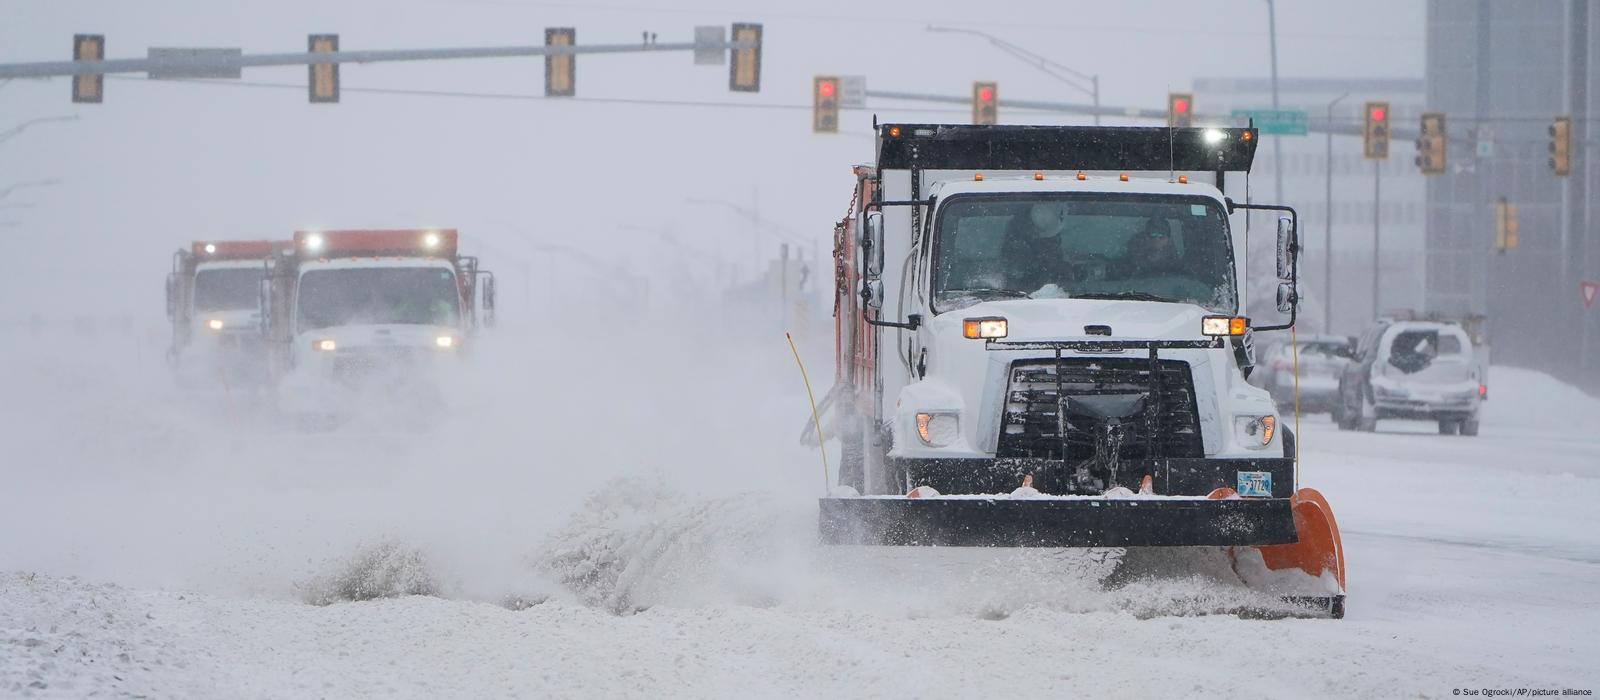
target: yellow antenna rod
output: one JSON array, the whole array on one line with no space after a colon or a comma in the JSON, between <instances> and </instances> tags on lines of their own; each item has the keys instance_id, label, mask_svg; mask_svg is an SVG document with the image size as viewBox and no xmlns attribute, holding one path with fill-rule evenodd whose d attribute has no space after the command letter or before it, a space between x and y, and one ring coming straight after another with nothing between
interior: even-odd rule
<instances>
[{"instance_id":1,"label":"yellow antenna rod","mask_svg":"<svg viewBox=\"0 0 1600 700\"><path fill-rule=\"evenodd\" d=\"M831 480L827 456L827 450L821 429L820 418L807 373L791 335L786 330L785 335L795 359L800 369L813 416L813 420L817 435L823 465L824 477L824 492L826 495Z\"/></svg>"},{"instance_id":2,"label":"yellow antenna rod","mask_svg":"<svg viewBox=\"0 0 1600 700\"><path fill-rule=\"evenodd\" d=\"M1295 452L1292 456L1295 461L1295 477L1296 489L1299 484L1301 432L1300 427L1300 374L1298 366L1298 355L1297 330L1291 326L1291 350L1293 365L1295 426L1294 431L1295 439Z\"/></svg>"}]
</instances>

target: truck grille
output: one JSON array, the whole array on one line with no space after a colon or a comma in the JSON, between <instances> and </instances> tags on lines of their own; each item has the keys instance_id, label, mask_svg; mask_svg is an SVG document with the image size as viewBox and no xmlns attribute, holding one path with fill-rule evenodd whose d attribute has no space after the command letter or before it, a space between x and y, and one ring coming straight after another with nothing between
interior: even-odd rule
<instances>
[{"instance_id":1,"label":"truck grille","mask_svg":"<svg viewBox=\"0 0 1600 700\"><path fill-rule=\"evenodd\" d=\"M365 348L354 350L342 350L335 356L332 369L335 376L345 379L357 380L387 373L400 372L419 364L426 359L426 354L422 349L407 347L387 347L383 348Z\"/></svg>"},{"instance_id":2,"label":"truck grille","mask_svg":"<svg viewBox=\"0 0 1600 700\"><path fill-rule=\"evenodd\" d=\"M1058 385L1070 404L1074 397L1128 397L1143 396L1142 404L1135 415L1120 419L1122 439L1119 459L1203 457L1203 447L1189 364L1176 360L1156 360L1154 375L1151 360L1135 358L1062 358L1059 362L1053 359L1012 362L997 457L1063 459L1058 417ZM1103 429L1108 420L1068 410L1066 424L1068 457L1076 461L1092 456L1094 431Z\"/></svg>"}]
</instances>

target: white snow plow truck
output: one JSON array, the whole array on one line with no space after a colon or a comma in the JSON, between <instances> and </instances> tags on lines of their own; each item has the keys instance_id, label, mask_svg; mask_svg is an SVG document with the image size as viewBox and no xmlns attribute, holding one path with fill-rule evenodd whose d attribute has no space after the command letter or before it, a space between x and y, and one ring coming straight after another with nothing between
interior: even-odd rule
<instances>
[{"instance_id":1,"label":"white snow plow truck","mask_svg":"<svg viewBox=\"0 0 1600 700\"><path fill-rule=\"evenodd\" d=\"M492 274L479 268L477 258L457 254L458 233L452 229L297 231L291 249L268 260L267 284L262 292L266 332L280 408L300 416L347 413L355 396L377 392L383 395L381 403L410 396L428 404L436 383L428 381L436 369L455 363L468 346L479 323L480 307L484 325L492 325L495 294Z\"/></svg>"},{"instance_id":2,"label":"white snow plow truck","mask_svg":"<svg viewBox=\"0 0 1600 700\"><path fill-rule=\"evenodd\" d=\"M1258 136L1255 129L880 124L876 128L876 165L856 167L852 211L836 226L836 382L825 404L843 446L839 486L819 503L819 536L828 545L996 547L1221 548L1241 580L1315 614L1343 617L1344 564L1337 524L1321 494L1299 486L1294 440L1268 393L1245 382L1251 363L1250 334L1292 328L1296 301L1296 214L1290 207L1240 203L1226 195L1229 185L1245 187ZM1289 323L1251 328L1243 299L1248 209L1276 211L1278 310Z\"/></svg>"}]
</instances>

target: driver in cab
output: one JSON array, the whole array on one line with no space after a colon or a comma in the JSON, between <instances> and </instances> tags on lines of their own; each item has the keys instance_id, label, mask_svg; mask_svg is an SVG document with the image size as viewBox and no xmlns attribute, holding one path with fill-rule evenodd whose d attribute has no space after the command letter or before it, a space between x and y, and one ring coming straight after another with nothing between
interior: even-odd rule
<instances>
[{"instance_id":1,"label":"driver in cab","mask_svg":"<svg viewBox=\"0 0 1600 700\"><path fill-rule=\"evenodd\" d=\"M1006 287L1020 292L1033 292L1046 286L1063 283L1064 252L1061 235L1066 227L1068 212L1064 202L1040 202L1031 205L1026 216L1012 216L1000 255L1002 267L1006 275Z\"/></svg>"}]
</instances>

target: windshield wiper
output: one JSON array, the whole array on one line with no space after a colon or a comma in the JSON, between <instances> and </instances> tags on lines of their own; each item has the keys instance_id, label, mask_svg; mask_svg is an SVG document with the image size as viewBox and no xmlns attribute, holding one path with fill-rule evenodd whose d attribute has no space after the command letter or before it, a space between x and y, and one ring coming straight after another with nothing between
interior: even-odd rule
<instances>
[{"instance_id":1,"label":"windshield wiper","mask_svg":"<svg viewBox=\"0 0 1600 700\"><path fill-rule=\"evenodd\" d=\"M1007 296L1013 298L1030 298L1030 293L1015 290L987 288L975 288L973 289L960 289L944 290L940 292L943 295L970 295L993 294Z\"/></svg>"},{"instance_id":2,"label":"windshield wiper","mask_svg":"<svg viewBox=\"0 0 1600 700\"><path fill-rule=\"evenodd\" d=\"M1070 297L1076 299L1134 300L1141 301L1170 302L1177 302L1177 300L1143 292L1124 291L1126 292L1092 293L1077 294Z\"/></svg>"}]
</instances>

